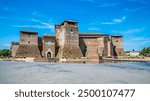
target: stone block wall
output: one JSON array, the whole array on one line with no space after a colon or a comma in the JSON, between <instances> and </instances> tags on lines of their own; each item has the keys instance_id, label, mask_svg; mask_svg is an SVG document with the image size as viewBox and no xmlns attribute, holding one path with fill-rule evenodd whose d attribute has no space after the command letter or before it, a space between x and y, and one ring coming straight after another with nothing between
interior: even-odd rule
<instances>
[{"instance_id":1,"label":"stone block wall","mask_svg":"<svg viewBox=\"0 0 150 101\"><path fill-rule=\"evenodd\" d=\"M112 41L110 37L104 37L104 57L113 57L113 46Z\"/></svg>"},{"instance_id":2,"label":"stone block wall","mask_svg":"<svg viewBox=\"0 0 150 101\"><path fill-rule=\"evenodd\" d=\"M80 38L80 47L82 51L82 52L84 55L84 56L88 58L89 57L95 56L93 57L99 56L103 56L104 54L104 38L103 37L99 37L93 38L95 37L91 38L93 37L83 37L85 38L81 37Z\"/></svg>"},{"instance_id":3,"label":"stone block wall","mask_svg":"<svg viewBox=\"0 0 150 101\"><path fill-rule=\"evenodd\" d=\"M47 57L47 54L50 53L51 54L51 58L54 58L55 56L55 36L51 35L44 35L42 40L43 44L43 47L42 56Z\"/></svg>"},{"instance_id":4,"label":"stone block wall","mask_svg":"<svg viewBox=\"0 0 150 101\"><path fill-rule=\"evenodd\" d=\"M20 31L20 45L34 45L38 46L38 33L37 32L25 31Z\"/></svg>"},{"instance_id":5,"label":"stone block wall","mask_svg":"<svg viewBox=\"0 0 150 101\"><path fill-rule=\"evenodd\" d=\"M60 36L61 26L62 25L59 24L55 25L56 38L56 41L58 47L60 44Z\"/></svg>"},{"instance_id":6,"label":"stone block wall","mask_svg":"<svg viewBox=\"0 0 150 101\"><path fill-rule=\"evenodd\" d=\"M11 55L12 57L16 57L16 54L19 47L19 43L12 43L11 50Z\"/></svg>"},{"instance_id":7,"label":"stone block wall","mask_svg":"<svg viewBox=\"0 0 150 101\"><path fill-rule=\"evenodd\" d=\"M112 43L113 45L114 55L119 56L125 55L124 54L123 41L122 36L111 36Z\"/></svg>"}]
</instances>

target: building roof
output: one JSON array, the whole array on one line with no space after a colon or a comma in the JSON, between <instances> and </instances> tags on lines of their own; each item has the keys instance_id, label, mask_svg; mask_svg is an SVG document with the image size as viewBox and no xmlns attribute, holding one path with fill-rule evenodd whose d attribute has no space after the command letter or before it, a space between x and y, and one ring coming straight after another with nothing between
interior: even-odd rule
<instances>
[{"instance_id":1,"label":"building roof","mask_svg":"<svg viewBox=\"0 0 150 101\"><path fill-rule=\"evenodd\" d=\"M79 37L99 37L110 36L108 34L98 33L81 33L80 32Z\"/></svg>"},{"instance_id":2,"label":"building roof","mask_svg":"<svg viewBox=\"0 0 150 101\"><path fill-rule=\"evenodd\" d=\"M56 24L59 25L64 25L65 22L75 23L79 23L78 22L71 20L66 20L60 24Z\"/></svg>"},{"instance_id":3,"label":"building roof","mask_svg":"<svg viewBox=\"0 0 150 101\"><path fill-rule=\"evenodd\" d=\"M23 30L25 31L21 31L19 32L24 33L29 34L27 33L34 34L38 34L38 32L28 31L30 30Z\"/></svg>"},{"instance_id":4,"label":"building roof","mask_svg":"<svg viewBox=\"0 0 150 101\"><path fill-rule=\"evenodd\" d=\"M43 37L55 37L55 35L49 34L44 34Z\"/></svg>"},{"instance_id":5,"label":"building roof","mask_svg":"<svg viewBox=\"0 0 150 101\"><path fill-rule=\"evenodd\" d=\"M13 42L10 44L15 45L19 45L19 42Z\"/></svg>"},{"instance_id":6,"label":"building roof","mask_svg":"<svg viewBox=\"0 0 150 101\"><path fill-rule=\"evenodd\" d=\"M57 24L54 26L61 26L61 24Z\"/></svg>"},{"instance_id":7,"label":"building roof","mask_svg":"<svg viewBox=\"0 0 150 101\"><path fill-rule=\"evenodd\" d=\"M113 35L110 37L122 37L122 35Z\"/></svg>"},{"instance_id":8,"label":"building roof","mask_svg":"<svg viewBox=\"0 0 150 101\"><path fill-rule=\"evenodd\" d=\"M66 20L63 22L71 22L78 23L76 21L70 20Z\"/></svg>"}]
</instances>

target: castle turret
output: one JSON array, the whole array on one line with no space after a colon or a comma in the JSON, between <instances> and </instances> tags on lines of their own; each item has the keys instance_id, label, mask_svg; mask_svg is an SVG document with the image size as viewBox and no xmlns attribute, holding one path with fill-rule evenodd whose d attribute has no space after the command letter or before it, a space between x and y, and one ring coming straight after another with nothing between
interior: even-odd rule
<instances>
[{"instance_id":1,"label":"castle turret","mask_svg":"<svg viewBox=\"0 0 150 101\"><path fill-rule=\"evenodd\" d=\"M78 23L74 21L66 20L68 21L64 21L61 25L60 29L59 30L57 25L56 29L57 27L56 31L56 35L59 41L58 42L60 47L59 50L57 57L58 56L61 58L70 58L83 57L82 53L79 47L79 36L78 27ZM59 32L60 30L60 34Z\"/></svg>"},{"instance_id":2,"label":"castle turret","mask_svg":"<svg viewBox=\"0 0 150 101\"><path fill-rule=\"evenodd\" d=\"M41 57L41 56L38 45L38 33L37 32L27 31L20 31L20 42L19 47L16 53L16 57L22 57L20 58L24 57L22 58L31 57Z\"/></svg>"},{"instance_id":3,"label":"castle turret","mask_svg":"<svg viewBox=\"0 0 150 101\"><path fill-rule=\"evenodd\" d=\"M116 35L112 36L111 37L111 38L113 46L113 50L114 56L120 56L124 55L123 41L122 36Z\"/></svg>"}]
</instances>

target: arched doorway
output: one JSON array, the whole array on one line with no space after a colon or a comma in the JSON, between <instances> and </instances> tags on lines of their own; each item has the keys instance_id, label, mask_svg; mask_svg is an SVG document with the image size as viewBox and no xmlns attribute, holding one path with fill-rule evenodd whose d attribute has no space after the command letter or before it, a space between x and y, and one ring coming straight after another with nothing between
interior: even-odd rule
<instances>
[{"instance_id":1,"label":"arched doorway","mask_svg":"<svg viewBox=\"0 0 150 101\"><path fill-rule=\"evenodd\" d=\"M47 58L51 58L52 57L51 52L48 52L47 54Z\"/></svg>"}]
</instances>

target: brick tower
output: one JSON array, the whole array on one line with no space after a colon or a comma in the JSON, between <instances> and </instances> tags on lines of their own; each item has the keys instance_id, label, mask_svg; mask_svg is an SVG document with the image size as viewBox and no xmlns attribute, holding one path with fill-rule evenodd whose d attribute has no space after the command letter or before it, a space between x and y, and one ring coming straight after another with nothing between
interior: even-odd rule
<instances>
[{"instance_id":1,"label":"brick tower","mask_svg":"<svg viewBox=\"0 0 150 101\"><path fill-rule=\"evenodd\" d=\"M114 54L112 55L117 56L123 56L124 54L123 40L123 37L118 35L113 35L115 36L111 36L111 39L113 44L113 48Z\"/></svg>"},{"instance_id":2,"label":"brick tower","mask_svg":"<svg viewBox=\"0 0 150 101\"><path fill-rule=\"evenodd\" d=\"M66 21L65 21L61 24L55 26L56 28L56 40L59 47L59 50L57 54L57 57L62 58L78 58L83 57L82 53L79 47L79 36L78 27L78 23L73 21L68 20Z\"/></svg>"},{"instance_id":3,"label":"brick tower","mask_svg":"<svg viewBox=\"0 0 150 101\"><path fill-rule=\"evenodd\" d=\"M16 54L16 57L24 58L29 57L41 57L41 56L38 46L38 34L37 36L38 33L37 32L27 31L20 31L20 42L19 47Z\"/></svg>"}]
</instances>

